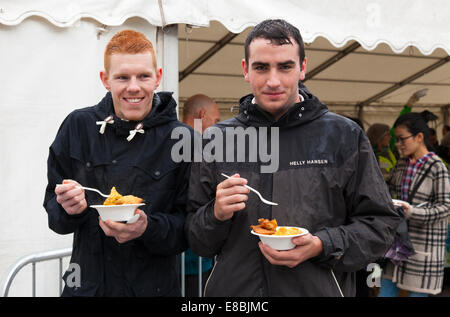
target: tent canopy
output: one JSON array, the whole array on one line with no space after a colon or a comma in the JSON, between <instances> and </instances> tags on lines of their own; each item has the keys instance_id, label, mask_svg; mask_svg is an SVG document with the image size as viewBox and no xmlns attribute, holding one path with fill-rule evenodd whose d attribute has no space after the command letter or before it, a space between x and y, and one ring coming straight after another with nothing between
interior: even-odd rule
<instances>
[{"instance_id":1,"label":"tent canopy","mask_svg":"<svg viewBox=\"0 0 450 317\"><path fill-rule=\"evenodd\" d=\"M308 88L329 106L353 111L357 106L396 107L402 106L414 92L424 88L428 89L427 95L419 101L421 105L433 108L449 105L450 101L449 91L450 85L450 60L447 53L439 48L429 55L423 55L414 47L409 47L403 52L397 55L387 44L381 44L371 51L366 50L357 41L350 41L341 48L336 48L326 38L320 37L311 43L306 43L307 72L305 82ZM220 49L206 59L203 55L214 48L220 40L229 36L229 31L219 23L213 22L209 28L192 29L179 27L180 100L198 92L208 93L222 103L235 104L239 97L249 92L249 87L243 79L240 61L244 56L244 41L249 29L237 35Z\"/></svg>"},{"instance_id":2,"label":"tent canopy","mask_svg":"<svg viewBox=\"0 0 450 317\"><path fill-rule=\"evenodd\" d=\"M240 61L243 56L243 45L248 29L266 18L283 18L299 28L305 42L308 65L306 83L309 89L337 111L357 112L361 107L374 106L402 106L411 94L420 89L428 88L428 95L420 100L420 104L433 108L447 109L449 104L450 68L450 33L448 29L448 19L450 7L445 0L398 0L394 2L386 0L369 1L351 0L332 1L328 0L282 0L275 3L270 0L245 1L237 0L204 0L188 1L166 0L115 0L78 0L43 0L39 1L24 0L0 5L0 24L17 25L29 17L38 16L59 27L72 27L82 19L92 19L106 28L123 24L127 19L138 17L155 26L179 24L179 89L180 105L192 94L203 92L215 98L227 118L227 111L242 95L249 92L249 86L243 81Z\"/></svg>"},{"instance_id":3,"label":"tent canopy","mask_svg":"<svg viewBox=\"0 0 450 317\"><path fill-rule=\"evenodd\" d=\"M200 0L190 1L168 0L98 0L94 1L86 0L43 0L39 1L23 0L1 4L0 24L15 25L34 14L43 17L58 26L69 26L81 18L92 18L105 25L116 26L121 24L130 17L141 17L156 26L181 23L208 27L211 21L220 21L230 32L239 33L248 27L256 24L266 18L283 18L301 29L305 42L312 42L319 36L326 37L334 47L344 47L349 40L356 40L365 50L371 50L381 43L387 43L395 53L401 53L410 45L417 47L422 54L429 55L437 48L441 48L450 54L450 34L447 30L450 8L445 0L399 0L395 1L383 0L370 1L348 0L335 1L331 0L280 0L275 3L270 0Z\"/></svg>"}]
</instances>

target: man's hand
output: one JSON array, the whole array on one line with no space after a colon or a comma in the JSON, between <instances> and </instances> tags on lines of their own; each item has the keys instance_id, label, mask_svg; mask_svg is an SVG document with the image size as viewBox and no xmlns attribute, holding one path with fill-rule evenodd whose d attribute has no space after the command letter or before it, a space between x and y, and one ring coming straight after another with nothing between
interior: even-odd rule
<instances>
[{"instance_id":1,"label":"man's hand","mask_svg":"<svg viewBox=\"0 0 450 317\"><path fill-rule=\"evenodd\" d=\"M71 180L63 180L63 184L57 185L55 189L55 193L57 196L56 200L64 209L69 215L74 215L82 213L87 207L84 190L75 186L81 186L78 182Z\"/></svg>"},{"instance_id":2,"label":"man's hand","mask_svg":"<svg viewBox=\"0 0 450 317\"><path fill-rule=\"evenodd\" d=\"M106 236L113 237L120 243L123 243L137 238L141 236L145 231L147 227L148 223L147 214L146 216L145 212L139 209L136 209L135 214L139 214L139 219L135 222L131 224L116 222L109 220L103 221L99 216L99 225L103 230Z\"/></svg>"},{"instance_id":3,"label":"man's hand","mask_svg":"<svg viewBox=\"0 0 450 317\"><path fill-rule=\"evenodd\" d=\"M222 182L218 184L216 191L216 197L214 207L214 214L217 219L223 221L230 219L233 216L234 212L241 210L245 208L245 203L248 199L247 194L251 191L243 186L247 184L247 179L241 178L239 174L234 174L231 178L227 179Z\"/></svg>"},{"instance_id":4,"label":"man's hand","mask_svg":"<svg viewBox=\"0 0 450 317\"><path fill-rule=\"evenodd\" d=\"M290 250L284 251L278 251L263 243L259 241L259 247L261 251L266 258L271 264L276 265L282 265L287 267L292 268L305 261L316 256L320 255L323 249L322 241L316 236L310 234L302 236L293 238L292 241L296 246L295 248Z\"/></svg>"}]
</instances>

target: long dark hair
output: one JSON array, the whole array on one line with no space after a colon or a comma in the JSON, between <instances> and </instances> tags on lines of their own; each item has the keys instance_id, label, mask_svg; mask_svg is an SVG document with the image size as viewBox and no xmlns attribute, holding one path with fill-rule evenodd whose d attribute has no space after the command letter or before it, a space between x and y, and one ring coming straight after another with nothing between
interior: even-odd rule
<instances>
[{"instance_id":1,"label":"long dark hair","mask_svg":"<svg viewBox=\"0 0 450 317\"><path fill-rule=\"evenodd\" d=\"M407 130L414 136L420 133L422 133L424 137L424 142L428 150L431 150L431 146L429 141L430 131L424 118L422 114L413 112L411 112L401 116L396 120L394 124L394 128L395 128L401 125L406 127Z\"/></svg>"}]
</instances>

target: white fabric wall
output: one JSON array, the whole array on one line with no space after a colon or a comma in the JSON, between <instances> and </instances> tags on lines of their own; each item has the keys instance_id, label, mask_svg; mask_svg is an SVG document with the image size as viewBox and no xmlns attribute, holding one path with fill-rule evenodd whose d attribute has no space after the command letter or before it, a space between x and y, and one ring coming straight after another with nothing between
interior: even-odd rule
<instances>
[{"instance_id":1,"label":"white fabric wall","mask_svg":"<svg viewBox=\"0 0 450 317\"><path fill-rule=\"evenodd\" d=\"M9 267L21 257L32 253L71 246L72 235L63 236L56 234L48 228L47 215L42 205L46 183L46 166L49 146L53 140L63 119L74 109L94 105L107 93L99 78L99 73L103 66L103 52L107 42L118 30L130 28L143 32L156 45L156 28L141 19L135 18L128 20L119 27L108 27L107 30L98 35L100 24L93 20L81 20L66 28L57 27L42 18L32 17L15 26L0 25L0 193L1 197L0 238L0 279L4 277ZM37 296L58 296L58 279L54 275L58 267L58 261L53 261L48 264L37 263ZM10 291L10 296L31 296L31 268L18 275Z\"/></svg>"}]
</instances>

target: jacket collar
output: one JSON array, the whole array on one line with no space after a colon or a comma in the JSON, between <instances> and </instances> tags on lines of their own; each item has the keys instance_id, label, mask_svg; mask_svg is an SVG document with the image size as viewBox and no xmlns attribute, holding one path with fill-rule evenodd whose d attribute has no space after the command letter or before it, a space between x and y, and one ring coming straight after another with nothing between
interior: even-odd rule
<instances>
[{"instance_id":1,"label":"jacket collar","mask_svg":"<svg viewBox=\"0 0 450 317\"><path fill-rule=\"evenodd\" d=\"M160 92L154 94L152 105L152 109L148 115L141 121L130 121L124 120L116 116L114 110L112 97L109 91L96 107L96 111L99 121L97 121L97 125L99 125L99 133L109 128L113 128L117 135L125 136L129 142L138 133L144 134L146 130L173 121L177 121L176 106L176 102L172 97L172 93L168 92Z\"/></svg>"},{"instance_id":2,"label":"jacket collar","mask_svg":"<svg viewBox=\"0 0 450 317\"><path fill-rule=\"evenodd\" d=\"M279 120L275 120L273 116L269 113L260 108L257 104L253 103L254 98L253 94L246 95L240 99L239 106L239 113L235 118L247 126L253 126L260 127L264 126L285 127L301 125L313 120L328 112L328 108L313 95L309 91L303 84L299 83L299 93L302 98L302 101L294 104Z\"/></svg>"}]
</instances>

